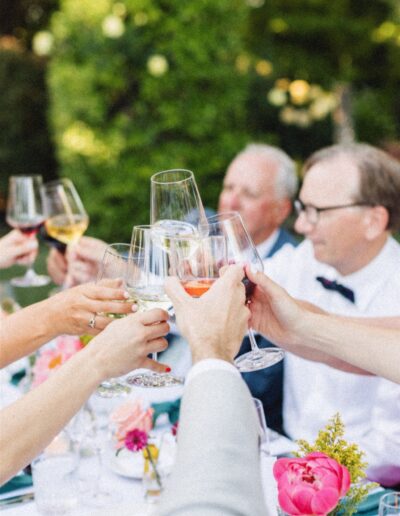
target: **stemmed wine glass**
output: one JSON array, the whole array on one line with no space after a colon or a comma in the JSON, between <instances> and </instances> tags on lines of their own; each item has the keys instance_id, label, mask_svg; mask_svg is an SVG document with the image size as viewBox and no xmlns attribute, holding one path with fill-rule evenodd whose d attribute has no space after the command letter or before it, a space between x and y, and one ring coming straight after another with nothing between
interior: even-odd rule
<instances>
[{"instance_id":1,"label":"stemmed wine glass","mask_svg":"<svg viewBox=\"0 0 400 516\"><path fill-rule=\"evenodd\" d=\"M126 277L126 287L131 299L136 302L139 311L146 311L156 307L169 311L172 305L164 290L164 283L171 270L171 263L169 254L155 242L152 226L135 226L133 229L128 273ZM160 387L175 386L184 382L181 378L169 373L157 373L149 371L143 373L139 372L128 376L126 380L129 384L144 387ZM152 359L157 361L157 353L152 353Z\"/></svg>"},{"instance_id":2,"label":"stemmed wine glass","mask_svg":"<svg viewBox=\"0 0 400 516\"><path fill-rule=\"evenodd\" d=\"M89 218L77 191L72 181L66 178L46 183L41 187L41 192L44 211L46 217L45 228L48 235L54 239L66 244L69 249L77 242L87 229L89 222Z\"/></svg>"},{"instance_id":3,"label":"stemmed wine glass","mask_svg":"<svg viewBox=\"0 0 400 516\"><path fill-rule=\"evenodd\" d=\"M40 188L42 184L42 177L38 175L30 176L11 176L9 180L9 189L7 205L6 220L9 225L14 228L19 230L28 236L34 237L39 230L45 219L40 196ZM24 276L11 279L11 284L18 287L41 286L48 284L51 280L48 276L36 274L33 268L34 261L28 267Z\"/></svg>"},{"instance_id":4,"label":"stemmed wine glass","mask_svg":"<svg viewBox=\"0 0 400 516\"><path fill-rule=\"evenodd\" d=\"M200 225L206 236L207 220L202 202L199 193L193 172L183 169L172 169L154 174L151 178L151 224L153 228L154 237L158 238L159 243L168 253L170 245L169 237L180 236L194 236L198 234ZM187 250L193 251L193 248Z\"/></svg>"},{"instance_id":5,"label":"stemmed wine glass","mask_svg":"<svg viewBox=\"0 0 400 516\"><path fill-rule=\"evenodd\" d=\"M115 243L110 245L105 249L103 257L97 279L98 282L103 279L122 279L124 282L124 286L126 289L126 279L128 271L129 254L131 245L123 243ZM115 378L110 378L110 379L102 382L96 391L99 396L106 398L110 398L128 394L131 390L129 386ZM106 313L105 315L112 318L120 318L126 316L126 314L122 314Z\"/></svg>"},{"instance_id":6,"label":"stemmed wine glass","mask_svg":"<svg viewBox=\"0 0 400 516\"><path fill-rule=\"evenodd\" d=\"M240 214L236 212L226 212L208 218L206 228L210 236L217 235L221 235L225 236L227 243L228 262L241 264L245 267L247 264L256 270L263 271L263 263L244 225ZM258 348L253 331L250 327L248 332L252 350L235 359L235 364L241 372L250 372L266 368L272 366L284 358L284 351L279 348ZM251 302L251 296L254 289L254 285L247 277L243 280L246 290L246 296L247 302Z\"/></svg>"}]
</instances>

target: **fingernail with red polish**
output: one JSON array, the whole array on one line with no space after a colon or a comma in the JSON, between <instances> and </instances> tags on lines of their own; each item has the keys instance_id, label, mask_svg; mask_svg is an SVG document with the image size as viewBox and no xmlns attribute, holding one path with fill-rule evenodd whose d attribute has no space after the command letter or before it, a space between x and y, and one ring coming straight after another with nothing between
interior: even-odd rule
<instances>
[{"instance_id":1,"label":"fingernail with red polish","mask_svg":"<svg viewBox=\"0 0 400 516\"><path fill-rule=\"evenodd\" d=\"M171 372L171 368L169 367L167 367L165 368L166 372Z\"/></svg>"}]
</instances>

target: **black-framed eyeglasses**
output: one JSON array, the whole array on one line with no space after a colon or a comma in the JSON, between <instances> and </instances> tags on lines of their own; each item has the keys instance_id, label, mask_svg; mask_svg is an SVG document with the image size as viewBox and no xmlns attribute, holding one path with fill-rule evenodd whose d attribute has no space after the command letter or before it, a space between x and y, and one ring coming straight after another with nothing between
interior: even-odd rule
<instances>
[{"instance_id":1,"label":"black-framed eyeglasses","mask_svg":"<svg viewBox=\"0 0 400 516\"><path fill-rule=\"evenodd\" d=\"M316 207L310 204L305 204L299 199L294 200L294 207L298 217L301 213L305 213L307 221L311 224L317 224L318 222L320 213L325 211L334 210L353 207L371 206L371 204L361 202L357 203L352 203L343 205L339 205L323 207Z\"/></svg>"}]
</instances>

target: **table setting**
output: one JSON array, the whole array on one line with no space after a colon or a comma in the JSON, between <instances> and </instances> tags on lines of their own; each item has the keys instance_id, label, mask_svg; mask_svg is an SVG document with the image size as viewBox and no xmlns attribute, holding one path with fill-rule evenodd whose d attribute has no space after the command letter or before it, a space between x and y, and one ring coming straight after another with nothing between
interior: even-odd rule
<instances>
[{"instance_id":1,"label":"table setting","mask_svg":"<svg viewBox=\"0 0 400 516\"><path fill-rule=\"evenodd\" d=\"M168 483L168 477L173 468L179 430L179 406L184 386L184 375L178 362L161 374L143 368L103 382L64 429L31 464L0 489L0 509L10 516L71 514L88 515L152 515L156 509L160 494ZM106 279L122 278L129 300L135 302L139 313L161 307L174 318L173 307L164 290L164 280L171 275L177 276L186 292L195 298L204 294L218 278L223 267L234 263L262 270L262 262L239 214L235 212L206 217L194 176L191 171L177 169L158 173L151 178L151 224L133 226L131 243L114 243L107 246L99 267L97 282ZM267 428L262 402L254 400L259 420L261 470L266 504L270 514L347 514L345 503L352 503L357 514L377 514L380 497L393 494L376 485L363 484L362 463L357 449L351 456L341 451L346 447L332 449L321 436L314 444L300 443L301 456L294 456L299 450L299 445ZM19 216L23 229L36 233L42 222L51 238L71 248L87 228L89 219L74 185L68 179L48 185L39 185L43 201L40 209L36 191L27 194L26 212L14 214L13 225ZM42 383L76 353L90 345L91 336L61 335L41 348L31 357L20 360L1 373L1 408L6 406ZM253 372L271 366L284 358L284 351L278 348L258 348L251 328L248 329L252 349L234 362L240 372ZM339 415L325 429L335 438L344 435ZM304 481L314 489L312 496L305 490L300 502L290 490L296 483L303 488ZM117 320L126 314L94 313L87 325L92 330L101 316ZM326 497L321 500L321 470L330 482ZM247 277L243 281L246 288L246 302L250 302L254 286ZM379 515L398 513L379 508ZM152 352L152 360L157 360L157 354ZM63 288L68 288L68 275ZM336 488L332 496L332 481Z\"/></svg>"}]
</instances>

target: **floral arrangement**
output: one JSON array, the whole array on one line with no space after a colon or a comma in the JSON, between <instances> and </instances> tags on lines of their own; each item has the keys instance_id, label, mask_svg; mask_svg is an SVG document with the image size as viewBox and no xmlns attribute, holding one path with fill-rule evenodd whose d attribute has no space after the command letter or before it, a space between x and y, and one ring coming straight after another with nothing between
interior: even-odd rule
<instances>
[{"instance_id":1,"label":"floral arrangement","mask_svg":"<svg viewBox=\"0 0 400 516\"><path fill-rule=\"evenodd\" d=\"M278 501L281 508L284 512L292 516L309 515L321 516L330 515L351 515L356 511L356 507L361 501L376 484L359 484L365 476L366 463L362 461L363 455L356 444L349 444L343 439L344 427L340 417L337 413L324 429L319 432L315 443L311 445L306 441L302 440L298 441L300 451L295 458L281 458L276 461L273 472L278 486Z\"/></svg>"},{"instance_id":2,"label":"floral arrangement","mask_svg":"<svg viewBox=\"0 0 400 516\"><path fill-rule=\"evenodd\" d=\"M132 452L141 451L147 445L148 435L153 427L153 409L149 408L145 409L141 400L136 399L127 401L116 408L112 413L110 417L111 421L115 424L116 428L115 435L117 452L124 448Z\"/></svg>"},{"instance_id":3,"label":"floral arrangement","mask_svg":"<svg viewBox=\"0 0 400 516\"><path fill-rule=\"evenodd\" d=\"M76 336L63 335L56 338L54 346L45 348L39 351L36 356L33 366L32 373L33 377L32 384L32 388L36 387L48 379L49 376L60 367L76 353L82 349L85 345L84 337L81 338Z\"/></svg>"}]
</instances>

